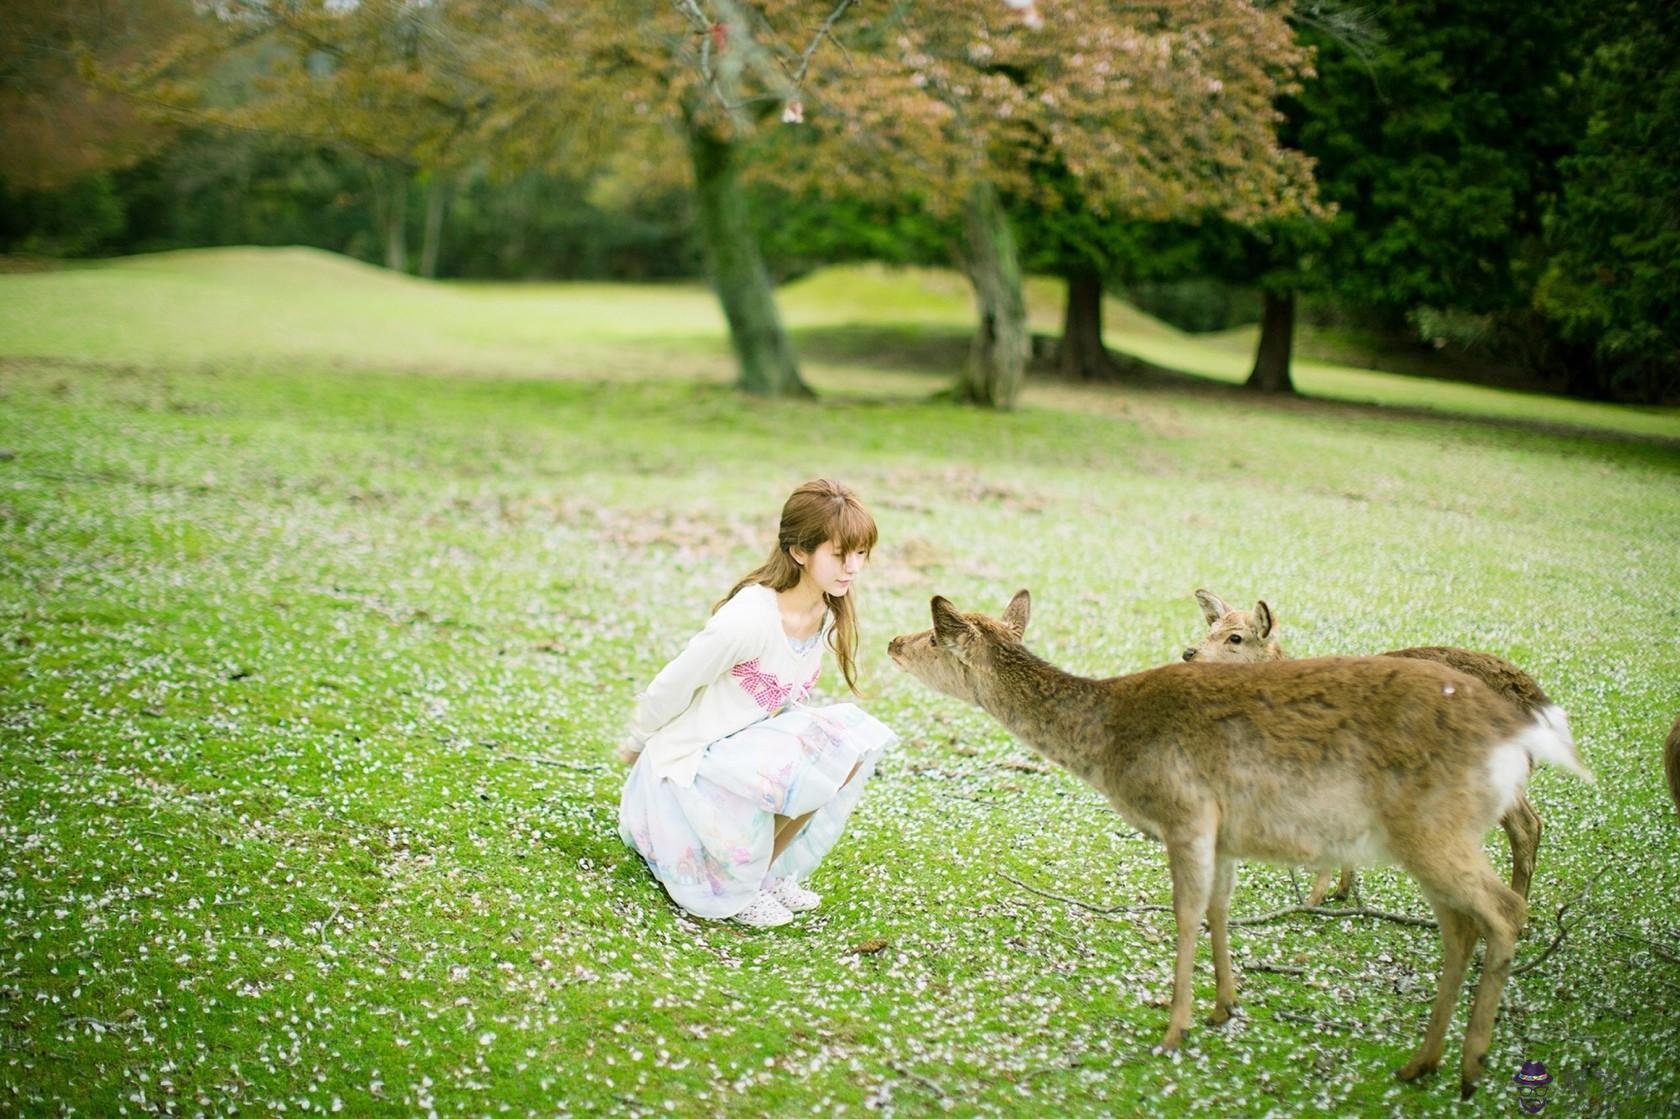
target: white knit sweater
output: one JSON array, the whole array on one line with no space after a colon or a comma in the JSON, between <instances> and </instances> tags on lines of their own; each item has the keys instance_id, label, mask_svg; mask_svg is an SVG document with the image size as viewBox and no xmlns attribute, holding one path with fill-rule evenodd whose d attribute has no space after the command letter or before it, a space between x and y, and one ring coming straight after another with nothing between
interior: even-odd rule
<instances>
[{"instance_id":1,"label":"white knit sweater","mask_svg":"<svg viewBox=\"0 0 1680 1119\"><path fill-rule=\"evenodd\" d=\"M655 774L685 787L692 784L705 747L805 698L820 674L824 640L815 641L803 652L796 651L782 627L776 592L762 583L746 586L714 613L705 628L639 694L627 734L646 754L641 763L651 765ZM832 623L832 614L824 617L823 637Z\"/></svg>"}]
</instances>

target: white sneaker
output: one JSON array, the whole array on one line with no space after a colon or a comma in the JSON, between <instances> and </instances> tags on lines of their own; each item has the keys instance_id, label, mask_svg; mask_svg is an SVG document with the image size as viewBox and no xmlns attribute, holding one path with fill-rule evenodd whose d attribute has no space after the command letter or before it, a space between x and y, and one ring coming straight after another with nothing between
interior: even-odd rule
<instances>
[{"instance_id":1,"label":"white sneaker","mask_svg":"<svg viewBox=\"0 0 1680 1119\"><path fill-rule=\"evenodd\" d=\"M812 910L820 905L821 896L814 892L804 888L792 877L784 877L776 880L768 892L789 911L795 913Z\"/></svg>"},{"instance_id":2,"label":"white sneaker","mask_svg":"<svg viewBox=\"0 0 1680 1119\"><path fill-rule=\"evenodd\" d=\"M761 891L745 908L733 916L735 920L750 927L761 928L776 927L787 923L793 919L793 913L769 891Z\"/></svg>"}]
</instances>

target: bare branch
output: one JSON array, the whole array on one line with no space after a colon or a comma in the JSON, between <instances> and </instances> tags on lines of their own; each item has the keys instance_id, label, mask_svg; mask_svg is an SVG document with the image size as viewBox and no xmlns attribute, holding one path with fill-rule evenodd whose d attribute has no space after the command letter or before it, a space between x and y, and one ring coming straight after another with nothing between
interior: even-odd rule
<instances>
[{"instance_id":1,"label":"bare branch","mask_svg":"<svg viewBox=\"0 0 1680 1119\"><path fill-rule=\"evenodd\" d=\"M1387 41L1368 9L1326 0L1313 0L1291 8L1289 18L1298 24L1313 28L1338 43L1362 65L1379 98L1385 99L1373 61L1373 51Z\"/></svg>"},{"instance_id":2,"label":"bare branch","mask_svg":"<svg viewBox=\"0 0 1680 1119\"><path fill-rule=\"evenodd\" d=\"M1263 961L1245 962L1241 968L1246 972L1260 972L1299 976L1306 974L1306 970L1303 966L1275 964Z\"/></svg>"},{"instance_id":3,"label":"bare branch","mask_svg":"<svg viewBox=\"0 0 1680 1119\"><path fill-rule=\"evenodd\" d=\"M1296 905L1271 912L1244 918L1230 918L1228 924L1234 926L1249 926L1267 923L1300 913L1338 918L1353 917L1368 917L1414 927L1437 928L1435 920L1412 914L1394 913L1363 906L1344 908L1318 906Z\"/></svg>"},{"instance_id":4,"label":"bare branch","mask_svg":"<svg viewBox=\"0 0 1680 1119\"><path fill-rule=\"evenodd\" d=\"M517 754L508 753L503 755L511 760L516 760L534 764L584 771L602 771L610 768L606 763L584 762L535 755Z\"/></svg>"},{"instance_id":5,"label":"bare branch","mask_svg":"<svg viewBox=\"0 0 1680 1119\"><path fill-rule=\"evenodd\" d=\"M852 4L854 0L841 0L838 5L825 20L802 53L800 64L793 76L793 83L795 87L801 86L808 71L813 55L824 38L828 38L836 44L846 56L848 65L852 65L850 55L832 32L833 27Z\"/></svg>"},{"instance_id":6,"label":"bare branch","mask_svg":"<svg viewBox=\"0 0 1680 1119\"><path fill-rule=\"evenodd\" d=\"M888 1066L902 1076L914 1081L935 1095L944 1102L954 1098L942 1086L905 1065L898 1062L893 1062Z\"/></svg>"},{"instance_id":7,"label":"bare branch","mask_svg":"<svg viewBox=\"0 0 1680 1119\"><path fill-rule=\"evenodd\" d=\"M1227 923L1232 926L1249 926L1267 923L1298 914L1340 918L1355 917L1368 917L1410 926L1429 928L1437 927L1433 920L1412 914L1394 913L1363 906L1344 908L1317 906L1296 905L1243 918L1231 917ZM1094 913L1107 916L1123 913L1154 912L1174 912L1173 907L1166 905L1148 905L1101 907L1070 897L1042 890L999 871L1001 877L1035 894L1075 905Z\"/></svg>"},{"instance_id":8,"label":"bare branch","mask_svg":"<svg viewBox=\"0 0 1680 1119\"><path fill-rule=\"evenodd\" d=\"M797 102L814 57L825 39L835 44L855 71L855 64L832 30L856 0L841 0L820 25L798 57L798 65L791 70L755 33L756 28L769 29L763 17L733 0L715 0L721 18L713 20L696 0L672 0L673 7L700 37L699 68L702 83L721 108L739 124L745 124L740 111L756 104ZM748 70L771 91L742 97L736 90L733 77ZM713 51L714 35L721 26L725 36L718 44L718 54L724 54L727 63L718 65Z\"/></svg>"},{"instance_id":9,"label":"bare branch","mask_svg":"<svg viewBox=\"0 0 1680 1119\"><path fill-rule=\"evenodd\" d=\"M1680 955L1676 955L1673 949L1668 946L1656 941L1626 933L1616 933L1616 938L1642 944L1651 949L1654 955L1668 963L1680 965Z\"/></svg>"},{"instance_id":10,"label":"bare branch","mask_svg":"<svg viewBox=\"0 0 1680 1119\"><path fill-rule=\"evenodd\" d=\"M1557 928L1551 940L1541 952L1532 959L1511 968L1509 974L1513 976L1522 974L1536 967L1545 960L1561 945L1569 930L1563 921L1564 915L1572 906L1582 901L1587 897L1609 867L1600 869L1575 896L1560 905L1554 918Z\"/></svg>"},{"instance_id":11,"label":"bare branch","mask_svg":"<svg viewBox=\"0 0 1680 1119\"><path fill-rule=\"evenodd\" d=\"M1284 1010L1274 1012L1274 1017L1283 1020L1316 1027L1328 1030L1335 1030L1345 1032L1351 1028L1344 1024L1316 1018L1296 1012Z\"/></svg>"},{"instance_id":12,"label":"bare branch","mask_svg":"<svg viewBox=\"0 0 1680 1119\"><path fill-rule=\"evenodd\" d=\"M1077 906L1091 912L1103 915L1144 911L1172 911L1171 906L1124 906L1102 907L1074 898L1038 888L1000 871L999 876L1026 890L1037 895Z\"/></svg>"}]
</instances>

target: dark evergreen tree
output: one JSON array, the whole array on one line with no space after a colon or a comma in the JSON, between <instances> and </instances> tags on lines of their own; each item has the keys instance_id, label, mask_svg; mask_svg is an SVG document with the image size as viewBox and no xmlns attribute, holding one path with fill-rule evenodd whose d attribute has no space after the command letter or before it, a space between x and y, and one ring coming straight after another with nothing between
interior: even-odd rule
<instances>
[{"instance_id":1,"label":"dark evergreen tree","mask_svg":"<svg viewBox=\"0 0 1680 1119\"><path fill-rule=\"evenodd\" d=\"M1314 291L1396 332L1413 329L1419 310L1431 308L1471 314L1519 314L1530 297L1525 268L1540 234L1547 199L1557 190L1557 163L1569 150L1572 124L1562 96L1580 28L1574 5L1531 5L1518 0L1446 3L1374 6L1338 23L1304 22L1300 33L1316 47L1318 77L1285 105L1284 140L1314 158L1321 197L1338 209L1328 224L1297 221L1260 225L1238 242L1216 229L1207 245L1208 267L1230 280L1259 287L1266 301L1251 387L1290 392L1289 359L1297 296Z\"/></svg>"},{"instance_id":2,"label":"dark evergreen tree","mask_svg":"<svg viewBox=\"0 0 1680 1119\"><path fill-rule=\"evenodd\" d=\"M1536 303L1571 347L1570 388L1583 395L1658 401L1680 392L1680 199L1680 27L1680 8L1646 1L1616 4L1604 11L1577 86L1584 129L1574 153L1562 161L1563 187L1546 229L1547 265L1536 294Z\"/></svg>"}]
</instances>

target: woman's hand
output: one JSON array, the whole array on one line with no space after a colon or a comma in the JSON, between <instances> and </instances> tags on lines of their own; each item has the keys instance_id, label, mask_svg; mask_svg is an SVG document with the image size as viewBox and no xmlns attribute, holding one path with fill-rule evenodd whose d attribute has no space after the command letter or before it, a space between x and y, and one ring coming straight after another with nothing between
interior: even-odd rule
<instances>
[{"instance_id":1,"label":"woman's hand","mask_svg":"<svg viewBox=\"0 0 1680 1119\"><path fill-rule=\"evenodd\" d=\"M626 736L618 742L614 752L616 758L627 767L635 764L642 750L642 745L630 736Z\"/></svg>"}]
</instances>

